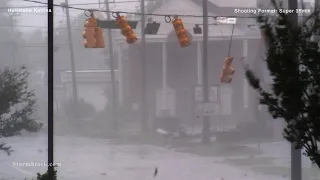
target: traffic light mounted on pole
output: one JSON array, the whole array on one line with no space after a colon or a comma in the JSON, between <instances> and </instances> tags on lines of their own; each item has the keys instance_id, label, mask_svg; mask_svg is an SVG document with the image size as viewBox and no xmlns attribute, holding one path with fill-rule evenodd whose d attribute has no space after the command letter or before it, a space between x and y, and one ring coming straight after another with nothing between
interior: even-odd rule
<instances>
[{"instance_id":1,"label":"traffic light mounted on pole","mask_svg":"<svg viewBox=\"0 0 320 180\"><path fill-rule=\"evenodd\" d=\"M190 45L190 40L188 36L187 31L184 27L182 20L178 17L176 16L173 18L175 18L172 22L173 25L178 39L179 43L181 47L185 47Z\"/></svg>"},{"instance_id":2,"label":"traffic light mounted on pole","mask_svg":"<svg viewBox=\"0 0 320 180\"><path fill-rule=\"evenodd\" d=\"M86 20L84 24L85 29L82 34L84 39L85 39L84 46L86 48L103 48L105 47L104 40L103 32L101 28L99 27L97 27L97 20L91 13L91 17Z\"/></svg>"},{"instance_id":3,"label":"traffic light mounted on pole","mask_svg":"<svg viewBox=\"0 0 320 180\"><path fill-rule=\"evenodd\" d=\"M231 83L233 74L234 74L235 70L231 65L233 58L234 57L229 56L225 58L225 60L222 72L220 79L222 83Z\"/></svg>"},{"instance_id":4,"label":"traffic light mounted on pole","mask_svg":"<svg viewBox=\"0 0 320 180\"><path fill-rule=\"evenodd\" d=\"M133 30L130 25L129 25L127 20L126 20L124 16L120 16L118 13L115 17L116 17L116 23L120 26L121 32L122 35L126 37L126 40L128 44L132 44L138 40L137 36L136 35L133 31Z\"/></svg>"}]
</instances>

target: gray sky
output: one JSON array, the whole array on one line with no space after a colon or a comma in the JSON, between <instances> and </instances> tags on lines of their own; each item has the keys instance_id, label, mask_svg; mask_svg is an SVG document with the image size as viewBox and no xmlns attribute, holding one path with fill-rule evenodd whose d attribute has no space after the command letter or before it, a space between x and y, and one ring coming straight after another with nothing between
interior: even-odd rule
<instances>
[{"instance_id":1,"label":"gray sky","mask_svg":"<svg viewBox=\"0 0 320 180\"><path fill-rule=\"evenodd\" d=\"M23 32L30 33L35 30L41 28L45 31L47 27L47 13L27 12L25 13L21 13L21 15L15 17L18 21L19 30ZM114 4L110 4L111 10L128 11L134 11L135 7L139 7L139 2L136 0L130 0L131 2L126 2L127 0L116 0ZM85 8L89 9L90 8L99 8L99 0L70 0L69 1L70 6L74 7ZM54 21L56 25L61 21L65 21L66 17L65 13L64 13L60 7L54 7ZM13 0L9 5L13 7L32 6L46 6L39 4L30 2L26 2L22 0ZM70 9L70 14L71 18L75 18L79 14L84 13L83 11ZM55 0L53 4L59 4L65 1L63 0ZM98 4L82 5L71 5L74 4L84 4L87 3L96 3ZM38 0L36 1L47 2L46 0ZM102 3L100 8L105 8ZM137 1L133 3L132 1ZM102 2L104 0L100 0Z\"/></svg>"},{"instance_id":2,"label":"gray sky","mask_svg":"<svg viewBox=\"0 0 320 180\"><path fill-rule=\"evenodd\" d=\"M23 32L30 33L36 29L42 28L45 32L47 28L47 13L39 13L33 12L31 13L23 13L19 16L15 17L18 21L19 25L19 30ZM136 8L140 6L138 0L118 0L114 0L115 4L111 3L110 6L111 10L117 11L135 11ZM99 0L70 0L69 1L70 6L74 7L85 8L89 9L90 8L99 8ZM65 13L64 13L60 7L54 7L54 21L56 25L61 21L65 21L66 17ZM22 0L12 0L10 5L19 7L24 6L46 6L39 4L30 2L26 2ZM70 9L70 14L71 18L76 18L77 14L84 13L83 11ZM223 0L223 2L231 2L229 3L223 3L229 6L236 0ZM55 0L53 4L59 4L65 1L63 0ZM226 6L221 4L222 0L215 0L215 4L216 3L222 6ZM87 3L92 3L88 5L71 5L74 4L84 4ZM313 0L304 0L304 2L313 2ZM36 1L47 2L46 0L38 0ZM100 7L104 9L103 3ZM254 0L247 0L253 3ZM179 9L177 6L177 12ZM237 5L242 6L238 3ZM102 2L105 0L100 0ZM133 3L132 1L137 1ZM109 2L113 2L112 0ZM91 4L96 3L98 4Z\"/></svg>"}]
</instances>

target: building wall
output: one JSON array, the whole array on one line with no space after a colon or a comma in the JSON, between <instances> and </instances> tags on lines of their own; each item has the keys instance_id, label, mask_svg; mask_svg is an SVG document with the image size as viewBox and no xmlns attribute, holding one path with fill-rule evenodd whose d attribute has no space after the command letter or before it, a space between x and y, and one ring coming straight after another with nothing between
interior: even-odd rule
<instances>
[{"instance_id":1,"label":"building wall","mask_svg":"<svg viewBox=\"0 0 320 180\"><path fill-rule=\"evenodd\" d=\"M182 48L176 43L167 43L167 60L168 86L176 90L177 101L176 106L177 116L186 122L196 121L194 94L194 89L197 84L197 47L195 42L190 47ZM244 71L240 60L243 55L243 40L233 40L231 48L230 55L234 57L233 65L236 69L233 81L229 86L233 88L232 105L232 115L224 117L223 121L238 122L244 122L253 121L252 114L250 107L254 104L254 100L256 96L250 97L252 91L250 86L248 107L244 108ZM148 99L148 106L151 116L154 117L156 109L156 90L162 89L162 43L149 43L146 47L147 89ZM142 94L141 91L141 66L139 44L135 44L129 47L128 57L124 64L126 67L127 72L124 79L131 79L124 84L124 102L129 105L133 103L140 103ZM220 76L224 60L228 53L229 45L230 41L211 41L208 46L209 50L208 52L209 84L220 84ZM252 41L248 43L249 48L248 60L252 61L256 58L259 42Z\"/></svg>"}]
</instances>

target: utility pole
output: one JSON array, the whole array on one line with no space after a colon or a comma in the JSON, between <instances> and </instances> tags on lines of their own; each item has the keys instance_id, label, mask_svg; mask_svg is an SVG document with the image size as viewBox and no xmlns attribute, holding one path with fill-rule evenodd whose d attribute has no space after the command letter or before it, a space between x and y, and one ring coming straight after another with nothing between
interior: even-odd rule
<instances>
[{"instance_id":1,"label":"utility pole","mask_svg":"<svg viewBox=\"0 0 320 180\"><path fill-rule=\"evenodd\" d=\"M203 0L203 64L202 62L203 73L202 77L203 83L203 103L209 103L208 88L209 90L208 73L208 10L207 8L208 0ZM207 144L211 143L210 136L211 138L210 127L210 116L204 116L203 119L203 127L202 138L202 142Z\"/></svg>"},{"instance_id":2,"label":"utility pole","mask_svg":"<svg viewBox=\"0 0 320 180\"><path fill-rule=\"evenodd\" d=\"M109 65L111 70L111 74L112 92L112 115L113 121L114 131L118 131L118 98L115 79L114 62L113 44L112 37L112 30L110 29L107 30L108 34L108 38L109 56ZM110 21L111 19L110 14L109 1L107 0L105 0L107 20ZM108 61L107 58L106 61Z\"/></svg>"},{"instance_id":3,"label":"utility pole","mask_svg":"<svg viewBox=\"0 0 320 180\"><path fill-rule=\"evenodd\" d=\"M142 81L141 102L141 132L147 132L149 128L148 127L148 116L147 97L147 88L146 69L146 60L145 47L145 43L146 43L144 30L145 28L145 2L144 0L140 0L140 4L141 16L141 65L142 71L141 75Z\"/></svg>"},{"instance_id":4,"label":"utility pole","mask_svg":"<svg viewBox=\"0 0 320 180\"><path fill-rule=\"evenodd\" d=\"M69 16L68 0L65 0L65 7L61 6L66 9L65 10L67 18L68 37L69 42L69 44L68 42L70 52L71 64L72 79L73 91L73 96L74 102L76 109L78 106L78 93L77 84L76 75L74 54L73 47L73 43L71 31L70 14ZM76 112L77 114L77 109Z\"/></svg>"},{"instance_id":5,"label":"utility pole","mask_svg":"<svg viewBox=\"0 0 320 180\"><path fill-rule=\"evenodd\" d=\"M12 63L14 67L16 64L16 59L15 52L16 44L15 39L16 38L12 37L12 55L13 61ZM14 15L12 14L10 15L11 21L11 30L13 37L14 35Z\"/></svg>"},{"instance_id":6,"label":"utility pole","mask_svg":"<svg viewBox=\"0 0 320 180\"><path fill-rule=\"evenodd\" d=\"M302 170L301 153L301 149L295 149L295 145L293 142L291 145L291 180L302 180ZM297 13L290 13L289 16L291 21L295 28L298 24L298 17ZM292 9L294 10L298 8L298 4L297 0L289 0L288 3L288 9Z\"/></svg>"}]
</instances>

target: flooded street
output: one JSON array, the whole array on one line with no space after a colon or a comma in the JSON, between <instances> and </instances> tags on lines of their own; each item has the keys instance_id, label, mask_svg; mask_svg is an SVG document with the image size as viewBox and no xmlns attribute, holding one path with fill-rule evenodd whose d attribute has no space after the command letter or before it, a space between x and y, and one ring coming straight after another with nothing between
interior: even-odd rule
<instances>
[{"instance_id":1,"label":"flooded street","mask_svg":"<svg viewBox=\"0 0 320 180\"><path fill-rule=\"evenodd\" d=\"M82 180L93 179L97 180L108 179L125 180L129 179L134 180L144 180L153 179L174 180L178 179L189 180L208 180L231 180L235 179L240 180L289 179L285 177L268 176L249 170L241 169L231 165L221 162L221 157L206 157L188 153L180 153L175 150L145 145L127 145L111 143L109 140L68 137L55 137L55 163L61 163L61 167L58 168L58 175L61 179L76 180ZM13 162L25 163L32 162L47 162L46 137L20 137L18 138L10 138L9 144L16 150L11 156L1 155L0 176L3 179L23 179L26 177L32 177L38 172L45 172L45 167L21 167L14 166ZM156 166L158 169L157 177L153 177Z\"/></svg>"}]
</instances>

